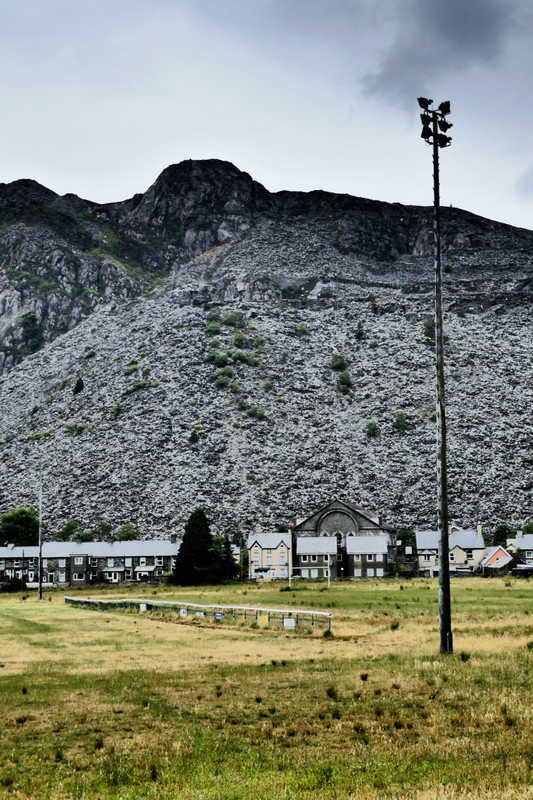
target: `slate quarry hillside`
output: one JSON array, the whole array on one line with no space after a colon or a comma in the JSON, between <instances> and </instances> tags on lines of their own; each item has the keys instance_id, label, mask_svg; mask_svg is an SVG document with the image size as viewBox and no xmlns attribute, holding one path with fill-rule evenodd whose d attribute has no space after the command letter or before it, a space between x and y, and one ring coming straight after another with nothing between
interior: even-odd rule
<instances>
[{"instance_id":1,"label":"slate quarry hillside","mask_svg":"<svg viewBox=\"0 0 533 800\"><path fill-rule=\"evenodd\" d=\"M29 180L0 187L0 512L37 501L39 465L42 461L45 515L50 535L72 517L90 530L105 522L116 528L130 520L150 537L180 530L194 507L204 505L217 530L264 530L306 514L336 496L378 511L387 521L400 526L435 526L435 468L432 230L432 210L324 193L271 193L229 163L184 161L167 169L146 192L121 203L99 205L71 196L60 197ZM533 233L492 222L457 209L444 209L443 245L449 457L450 514L460 525L521 523L533 517L532 438L533 375L532 342ZM399 411L406 415L406 431L394 424ZM83 389L72 391L81 376Z\"/></svg>"}]
</instances>

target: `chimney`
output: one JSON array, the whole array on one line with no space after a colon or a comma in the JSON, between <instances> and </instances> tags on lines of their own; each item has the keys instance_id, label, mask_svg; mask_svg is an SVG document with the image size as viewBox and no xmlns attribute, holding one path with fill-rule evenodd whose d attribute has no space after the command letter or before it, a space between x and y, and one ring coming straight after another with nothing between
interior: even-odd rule
<instances>
[{"instance_id":1,"label":"chimney","mask_svg":"<svg viewBox=\"0 0 533 800\"><path fill-rule=\"evenodd\" d=\"M478 521L477 524L477 533L480 535L484 534L483 533L482 529L482 525L481 521Z\"/></svg>"},{"instance_id":2,"label":"chimney","mask_svg":"<svg viewBox=\"0 0 533 800\"><path fill-rule=\"evenodd\" d=\"M451 522L448 522L448 536L451 536L452 530Z\"/></svg>"}]
</instances>

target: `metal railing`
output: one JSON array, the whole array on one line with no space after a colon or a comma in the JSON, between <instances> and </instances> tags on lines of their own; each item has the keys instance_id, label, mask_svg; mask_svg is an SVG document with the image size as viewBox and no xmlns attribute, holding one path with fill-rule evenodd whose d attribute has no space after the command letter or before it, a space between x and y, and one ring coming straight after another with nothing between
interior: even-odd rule
<instances>
[{"instance_id":1,"label":"metal railing","mask_svg":"<svg viewBox=\"0 0 533 800\"><path fill-rule=\"evenodd\" d=\"M143 599L100 599L65 596L65 603L75 606L79 606L104 611L114 611L119 610L162 613L175 613L182 618L209 619L217 623L248 622L259 627L261 622L263 627L280 627L287 630L301 628L307 628L314 632L315 626L331 630L331 613L304 609L288 609L212 604L206 605L192 603L188 601L153 600Z\"/></svg>"}]
</instances>

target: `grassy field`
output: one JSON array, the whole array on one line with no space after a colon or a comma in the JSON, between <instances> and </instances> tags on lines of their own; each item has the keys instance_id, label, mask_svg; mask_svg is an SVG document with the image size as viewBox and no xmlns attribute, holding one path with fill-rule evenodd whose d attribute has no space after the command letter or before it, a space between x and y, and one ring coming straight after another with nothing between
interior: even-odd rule
<instances>
[{"instance_id":1,"label":"grassy field","mask_svg":"<svg viewBox=\"0 0 533 800\"><path fill-rule=\"evenodd\" d=\"M33 594L0 597L0 798L86 798L124 800L136 798L226 800L315 798L452 800L533 798L533 584L526 580L466 579L452 583L452 613L455 641L454 656L438 655L437 584L429 581L343 583L328 587L302 583L289 593L275 584L176 590L143 586L136 589L76 592L82 596L123 596L331 611L333 636L252 628L247 624L222 625L180 619L171 615L100 612L65 605L63 592L46 593L40 603Z\"/></svg>"}]
</instances>

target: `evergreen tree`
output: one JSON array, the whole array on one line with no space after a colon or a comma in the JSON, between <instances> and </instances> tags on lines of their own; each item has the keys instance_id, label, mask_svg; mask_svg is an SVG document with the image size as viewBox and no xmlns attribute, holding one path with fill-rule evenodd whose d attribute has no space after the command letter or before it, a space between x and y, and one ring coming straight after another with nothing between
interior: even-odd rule
<instances>
[{"instance_id":1,"label":"evergreen tree","mask_svg":"<svg viewBox=\"0 0 533 800\"><path fill-rule=\"evenodd\" d=\"M182 542L177 555L175 567L173 573L173 582L179 585L192 585L208 583L213 578L214 556L213 537L210 531L209 524L203 509L198 508L191 515L186 523Z\"/></svg>"}]
</instances>

